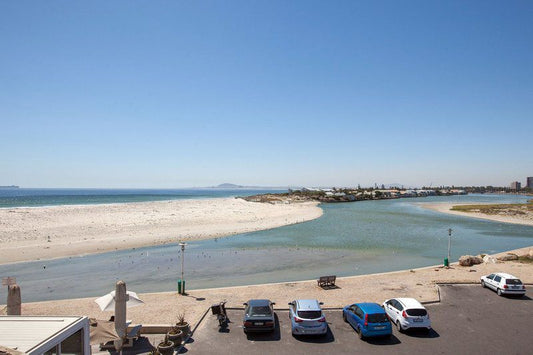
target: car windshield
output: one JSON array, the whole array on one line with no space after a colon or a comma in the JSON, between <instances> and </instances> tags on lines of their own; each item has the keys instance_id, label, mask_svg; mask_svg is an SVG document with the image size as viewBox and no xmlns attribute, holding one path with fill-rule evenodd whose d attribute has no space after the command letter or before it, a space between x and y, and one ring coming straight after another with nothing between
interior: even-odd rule
<instances>
[{"instance_id":1,"label":"car windshield","mask_svg":"<svg viewBox=\"0 0 533 355\"><path fill-rule=\"evenodd\" d=\"M520 285L522 284L521 280L517 279L506 279L506 284L511 285Z\"/></svg>"},{"instance_id":2,"label":"car windshield","mask_svg":"<svg viewBox=\"0 0 533 355\"><path fill-rule=\"evenodd\" d=\"M368 322L371 323L379 323L388 322L388 318L386 314L384 313L378 313L376 314L368 314Z\"/></svg>"},{"instance_id":3,"label":"car windshield","mask_svg":"<svg viewBox=\"0 0 533 355\"><path fill-rule=\"evenodd\" d=\"M314 319L321 318L322 314L321 311L298 311L298 317L305 319Z\"/></svg>"},{"instance_id":4,"label":"car windshield","mask_svg":"<svg viewBox=\"0 0 533 355\"><path fill-rule=\"evenodd\" d=\"M270 307L266 306L257 306L251 308L249 314L252 316L270 316L271 314L271 312Z\"/></svg>"},{"instance_id":5,"label":"car windshield","mask_svg":"<svg viewBox=\"0 0 533 355\"><path fill-rule=\"evenodd\" d=\"M427 315L427 311L424 309L410 309L406 310L407 315L412 316L425 316Z\"/></svg>"}]
</instances>

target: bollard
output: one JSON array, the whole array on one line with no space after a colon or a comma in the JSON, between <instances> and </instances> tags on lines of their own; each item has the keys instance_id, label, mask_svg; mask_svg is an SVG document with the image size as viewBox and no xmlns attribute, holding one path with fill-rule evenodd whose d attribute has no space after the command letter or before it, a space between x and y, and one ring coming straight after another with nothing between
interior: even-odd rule
<instances>
[{"instance_id":1,"label":"bollard","mask_svg":"<svg viewBox=\"0 0 533 355\"><path fill-rule=\"evenodd\" d=\"M449 267L449 259L448 258L444 258L444 267Z\"/></svg>"},{"instance_id":2,"label":"bollard","mask_svg":"<svg viewBox=\"0 0 533 355\"><path fill-rule=\"evenodd\" d=\"M7 309L7 315L21 315L21 291L19 286L15 284L8 286Z\"/></svg>"}]
</instances>

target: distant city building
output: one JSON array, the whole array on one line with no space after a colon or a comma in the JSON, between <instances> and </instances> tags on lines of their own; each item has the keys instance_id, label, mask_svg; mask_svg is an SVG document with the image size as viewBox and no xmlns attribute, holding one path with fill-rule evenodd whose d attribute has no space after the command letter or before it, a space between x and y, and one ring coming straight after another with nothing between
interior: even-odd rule
<instances>
[{"instance_id":1,"label":"distant city building","mask_svg":"<svg viewBox=\"0 0 533 355\"><path fill-rule=\"evenodd\" d=\"M510 186L511 189L517 191L521 189L521 183L517 181L515 181L511 183Z\"/></svg>"},{"instance_id":2,"label":"distant city building","mask_svg":"<svg viewBox=\"0 0 533 355\"><path fill-rule=\"evenodd\" d=\"M527 182L526 186L531 189L533 189L533 177L527 177Z\"/></svg>"}]
</instances>

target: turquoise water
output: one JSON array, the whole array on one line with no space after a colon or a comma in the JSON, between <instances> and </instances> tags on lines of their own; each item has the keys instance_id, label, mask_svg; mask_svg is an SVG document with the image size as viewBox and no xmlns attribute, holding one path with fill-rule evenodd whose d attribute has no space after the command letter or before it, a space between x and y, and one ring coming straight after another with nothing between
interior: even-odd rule
<instances>
[{"instance_id":1,"label":"turquoise water","mask_svg":"<svg viewBox=\"0 0 533 355\"><path fill-rule=\"evenodd\" d=\"M29 207L63 205L92 204L124 203L131 202L158 201L165 200L210 198L241 196L245 196L269 192L284 192L287 190L243 189L223 189L213 188L191 189L61 189L53 188L43 189L22 188L18 189L0 189L0 208L11 207Z\"/></svg>"},{"instance_id":2,"label":"turquoise water","mask_svg":"<svg viewBox=\"0 0 533 355\"><path fill-rule=\"evenodd\" d=\"M374 201L322 205L325 214L320 218L309 222L263 231L210 240L192 242L187 246L185 258L185 277L188 289L313 279L326 273L344 276L398 270L440 264L447 253L448 228L452 228L452 261L464 254L493 253L533 245L533 227L502 223L443 214L420 208L419 202L463 202L514 203L527 201L528 197L516 195L469 195L460 196ZM98 296L112 290L115 280L122 279L126 281L129 289L139 292L175 291L182 258L176 244L79 257L27 263L0 265L0 276L15 276L22 288L23 300L28 301ZM0 294L0 299L5 299L5 287Z\"/></svg>"}]
</instances>

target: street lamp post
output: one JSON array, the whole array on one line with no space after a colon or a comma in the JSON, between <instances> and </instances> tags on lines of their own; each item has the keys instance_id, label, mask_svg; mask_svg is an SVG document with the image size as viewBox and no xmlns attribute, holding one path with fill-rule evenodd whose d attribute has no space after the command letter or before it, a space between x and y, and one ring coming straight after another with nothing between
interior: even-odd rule
<instances>
[{"instance_id":1,"label":"street lamp post","mask_svg":"<svg viewBox=\"0 0 533 355\"><path fill-rule=\"evenodd\" d=\"M454 231L450 228L449 227L448 234L449 232L448 248L448 260L450 260L450 256L451 244L451 239L452 231Z\"/></svg>"},{"instance_id":2,"label":"street lamp post","mask_svg":"<svg viewBox=\"0 0 533 355\"><path fill-rule=\"evenodd\" d=\"M186 243L180 242L179 245L181 248L181 290L181 294L185 294L185 289L184 270L184 263L185 249Z\"/></svg>"}]
</instances>

